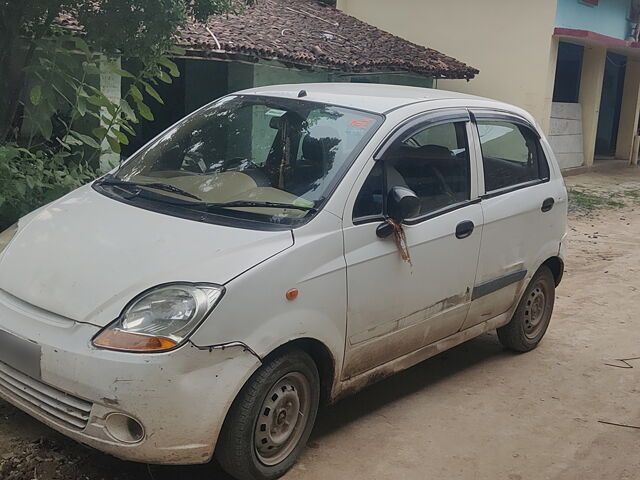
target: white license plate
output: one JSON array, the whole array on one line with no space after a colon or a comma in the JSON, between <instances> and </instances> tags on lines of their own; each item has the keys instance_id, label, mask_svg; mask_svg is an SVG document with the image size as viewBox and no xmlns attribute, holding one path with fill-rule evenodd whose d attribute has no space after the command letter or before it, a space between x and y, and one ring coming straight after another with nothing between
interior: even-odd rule
<instances>
[{"instance_id":1,"label":"white license plate","mask_svg":"<svg viewBox=\"0 0 640 480\"><path fill-rule=\"evenodd\" d=\"M26 340L2 330L0 330L0 361L21 372L35 379L40 379L41 375L41 347L37 343Z\"/></svg>"}]
</instances>

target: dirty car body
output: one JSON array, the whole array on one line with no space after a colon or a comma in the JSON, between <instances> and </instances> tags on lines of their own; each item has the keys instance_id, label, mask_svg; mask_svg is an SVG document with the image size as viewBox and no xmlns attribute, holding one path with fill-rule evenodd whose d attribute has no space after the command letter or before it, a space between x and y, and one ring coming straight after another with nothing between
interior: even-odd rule
<instances>
[{"instance_id":1,"label":"dirty car body","mask_svg":"<svg viewBox=\"0 0 640 480\"><path fill-rule=\"evenodd\" d=\"M262 438L259 417L251 452L257 462L252 474L233 464L229 451L220 455L237 478L275 478L289 467L307 433L295 425L305 407L314 418L314 397L330 402L487 331L508 326L523 308L523 335L536 345L545 331L534 322L548 321L551 292L544 282L531 290L541 271L550 272L556 285L562 277L567 195L553 152L531 115L521 110L495 101L435 90L381 85L313 84L256 88L227 96L197 111L157 137L113 172L24 217L0 238L0 396L69 437L123 459L162 464L206 463L222 447L218 437L235 428L234 405L246 401L247 387L267 378L267 367L295 349L315 364L283 376L305 393L283 383L284 405L275 400L271 437ZM299 378L309 368L318 374L318 384ZM254 401L263 407L268 400L265 393Z\"/></svg>"}]
</instances>

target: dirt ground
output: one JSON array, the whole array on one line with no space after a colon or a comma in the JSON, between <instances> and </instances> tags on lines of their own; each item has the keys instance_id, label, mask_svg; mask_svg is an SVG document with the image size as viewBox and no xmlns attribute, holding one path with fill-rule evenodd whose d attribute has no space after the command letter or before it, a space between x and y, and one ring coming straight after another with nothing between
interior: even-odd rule
<instances>
[{"instance_id":1,"label":"dirt ground","mask_svg":"<svg viewBox=\"0 0 640 480\"><path fill-rule=\"evenodd\" d=\"M566 272L558 293L552 324L539 349L521 356L504 351L494 334L487 334L421 364L336 405L323 412L303 458L286 477L290 480L353 479L539 479L618 479L640 479L640 320L637 311L640 301L640 169L625 166L604 172L567 177L567 185L573 191ZM125 463L71 442L0 400L0 480L227 479L215 466L168 468Z\"/></svg>"}]
</instances>

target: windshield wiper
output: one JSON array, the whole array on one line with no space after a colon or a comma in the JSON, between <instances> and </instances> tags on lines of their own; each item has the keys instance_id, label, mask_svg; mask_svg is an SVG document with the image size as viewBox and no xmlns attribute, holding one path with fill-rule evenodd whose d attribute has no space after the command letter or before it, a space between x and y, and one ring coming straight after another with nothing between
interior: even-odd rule
<instances>
[{"instance_id":1,"label":"windshield wiper","mask_svg":"<svg viewBox=\"0 0 640 480\"><path fill-rule=\"evenodd\" d=\"M114 177L106 177L99 180L100 184L107 185L124 186L145 187L174 193L197 200L199 202L166 202L169 203L175 203L183 206L200 208L207 210L212 210L226 208L239 208L243 207L256 208L271 208L294 209L305 211L315 212L318 210L314 207L277 202L238 201L214 203L210 202L205 202L199 197L186 191L172 185L161 183L153 183L135 182L118 179Z\"/></svg>"},{"instance_id":2,"label":"windshield wiper","mask_svg":"<svg viewBox=\"0 0 640 480\"><path fill-rule=\"evenodd\" d=\"M246 207L255 208L271 208L294 209L305 211L315 212L318 210L314 207L305 206L286 203L272 202L241 201L240 201L231 201L233 202L211 203L194 203L193 206L207 209L234 208Z\"/></svg>"},{"instance_id":3,"label":"windshield wiper","mask_svg":"<svg viewBox=\"0 0 640 480\"><path fill-rule=\"evenodd\" d=\"M197 200L202 201L200 197L172 185L161 183L153 183L135 182L118 179L114 177L106 177L100 180L100 184L106 185L127 186L142 187L155 189L177 194Z\"/></svg>"}]
</instances>

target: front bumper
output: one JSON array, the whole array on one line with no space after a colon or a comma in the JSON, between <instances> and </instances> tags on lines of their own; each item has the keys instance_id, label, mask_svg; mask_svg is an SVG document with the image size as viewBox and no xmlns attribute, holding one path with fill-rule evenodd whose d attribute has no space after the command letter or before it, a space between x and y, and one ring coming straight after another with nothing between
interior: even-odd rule
<instances>
[{"instance_id":1,"label":"front bumper","mask_svg":"<svg viewBox=\"0 0 640 480\"><path fill-rule=\"evenodd\" d=\"M12 336L13 348L22 342L31 349L39 348L39 368L26 368L18 362L0 362L0 397L72 439L123 459L158 464L188 464L205 463L211 459L217 438L228 409L240 388L260 364L260 360L241 346L202 350L189 343L174 351L158 354L136 354L107 351L93 348L89 341L100 329L92 325L77 323L38 309L0 291L0 330ZM106 418L115 413L126 415L138 421L145 429L141 440L134 443L118 440L107 426Z\"/></svg>"}]
</instances>

